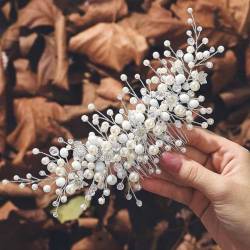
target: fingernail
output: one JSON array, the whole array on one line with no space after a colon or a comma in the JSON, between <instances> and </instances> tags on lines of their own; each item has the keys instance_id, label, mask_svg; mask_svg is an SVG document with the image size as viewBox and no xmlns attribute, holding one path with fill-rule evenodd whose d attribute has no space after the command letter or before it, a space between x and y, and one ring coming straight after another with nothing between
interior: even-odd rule
<instances>
[{"instance_id":1,"label":"fingernail","mask_svg":"<svg viewBox=\"0 0 250 250\"><path fill-rule=\"evenodd\" d=\"M166 152L162 154L162 159L163 167L170 171L177 173L179 172L182 165L181 157L176 154Z\"/></svg>"}]
</instances>

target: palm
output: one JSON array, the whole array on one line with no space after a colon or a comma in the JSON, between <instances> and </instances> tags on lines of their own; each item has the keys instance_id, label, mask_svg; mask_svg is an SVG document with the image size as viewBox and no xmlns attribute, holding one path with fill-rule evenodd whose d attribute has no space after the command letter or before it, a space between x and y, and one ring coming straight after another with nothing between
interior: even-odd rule
<instances>
[{"instance_id":1,"label":"palm","mask_svg":"<svg viewBox=\"0 0 250 250\"><path fill-rule=\"evenodd\" d=\"M250 175L250 169L246 165L249 161L249 153L238 145L227 140L196 128L195 131L189 134L190 142L185 156L177 155L182 159L183 165L179 174L169 171L166 165L168 165L167 160L161 162L163 173L155 178L145 180L143 185L146 190L174 199L189 206L201 220L206 228L223 249L240 249L242 250L249 249L244 247L236 248L232 247L241 245L244 238L247 238L247 232L245 235L239 220L244 222L245 218L239 218L239 211L245 210L243 214L249 214L250 200L248 193L250 189L249 181ZM242 232L240 237L235 237L235 232ZM248 205L242 207L242 200ZM241 163L245 161L245 166Z\"/></svg>"}]
</instances>

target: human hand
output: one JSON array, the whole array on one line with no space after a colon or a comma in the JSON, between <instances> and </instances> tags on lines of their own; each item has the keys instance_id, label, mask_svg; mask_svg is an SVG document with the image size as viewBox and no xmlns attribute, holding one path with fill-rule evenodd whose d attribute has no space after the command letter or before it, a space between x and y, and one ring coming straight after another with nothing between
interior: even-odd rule
<instances>
[{"instance_id":1,"label":"human hand","mask_svg":"<svg viewBox=\"0 0 250 250\"><path fill-rule=\"evenodd\" d=\"M200 219L216 242L225 250L237 249L246 250L250 250L250 155L248 151L239 145L224 138L207 131L197 128L191 131L187 131L186 134L189 140L186 155L175 153L163 153L160 163L162 171L162 175L144 179L142 185L145 190L173 199L189 206Z\"/></svg>"}]
</instances>

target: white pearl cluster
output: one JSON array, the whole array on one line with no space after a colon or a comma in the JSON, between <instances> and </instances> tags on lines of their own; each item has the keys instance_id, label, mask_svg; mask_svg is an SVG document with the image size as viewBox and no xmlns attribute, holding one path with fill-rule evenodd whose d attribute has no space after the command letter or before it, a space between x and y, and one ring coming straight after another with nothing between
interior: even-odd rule
<instances>
[{"instance_id":1,"label":"white pearl cluster","mask_svg":"<svg viewBox=\"0 0 250 250\"><path fill-rule=\"evenodd\" d=\"M33 190L37 190L43 177L47 177L47 183L42 186L43 192L48 193L54 191L58 198L52 203L57 209L59 204L67 202L67 196L72 195L78 190L87 189L85 196L86 203L82 204L81 208L86 209L89 202L99 189L102 193L98 200L100 205L104 204L106 199L110 194L110 188L115 185L118 190L123 190L127 184L126 198L129 200L134 197L138 206L142 206L142 201L137 198L135 192L141 189L140 178L155 173L160 175L161 171L158 166L160 156L163 151L178 150L185 153L185 146L187 139L183 128L192 129L194 124L206 128L213 123L213 119L203 117L212 113L212 108L206 108L201 105L205 100L204 96L195 95L202 85L206 84L207 73L199 70L200 66L205 66L210 69L214 65L208 61L213 55L224 52L223 46L207 48L208 38L199 39L203 27L195 25L191 7L187 10L190 15L188 22L193 30L187 30L187 49L174 52L168 39L164 43L166 49L164 53L165 58L161 58L158 52L153 52L153 58L159 61L161 66L154 70L148 59L144 60L143 64L153 70L155 74L144 82L138 73L134 78L142 84L140 91L141 97L139 98L129 83L126 74L121 74L121 81L127 84L118 97L123 107L116 113L110 109L104 114L95 109L95 104L89 104L88 109L96 112L91 119L86 115L82 115L82 121L89 124L95 132L90 132L85 144L78 140L72 140L64 141L61 137L58 141L65 145L60 149L53 146L49 149L49 155L36 148L33 149L33 154L44 154L40 162L47 167L47 171L40 171L41 178L37 178L28 173L25 179L15 175L13 182L18 182L21 188L30 185ZM129 110L123 98L130 94L129 102L135 107ZM196 122L195 117L201 118L201 122ZM5 179L4 184L9 183ZM54 216L57 216L56 209ZM68 160L72 157L72 161Z\"/></svg>"}]
</instances>

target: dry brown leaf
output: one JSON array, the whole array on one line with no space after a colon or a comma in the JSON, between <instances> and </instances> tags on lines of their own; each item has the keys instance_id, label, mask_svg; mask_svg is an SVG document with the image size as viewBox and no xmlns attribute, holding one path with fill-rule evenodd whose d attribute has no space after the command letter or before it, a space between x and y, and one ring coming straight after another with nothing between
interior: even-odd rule
<instances>
[{"instance_id":1,"label":"dry brown leaf","mask_svg":"<svg viewBox=\"0 0 250 250\"><path fill-rule=\"evenodd\" d=\"M62 15L61 11L54 5L53 0L31 0L24 8L19 11L18 21L17 21L19 26L25 26L31 28L31 29L36 27L43 26L54 26L55 23L58 17Z\"/></svg>"},{"instance_id":2,"label":"dry brown leaf","mask_svg":"<svg viewBox=\"0 0 250 250\"><path fill-rule=\"evenodd\" d=\"M31 71L30 66L29 60L20 58L14 61L14 66L16 73L16 79L15 92L18 93L29 93L33 95L37 93L41 86L40 87L37 83L37 77L35 73Z\"/></svg>"},{"instance_id":3,"label":"dry brown leaf","mask_svg":"<svg viewBox=\"0 0 250 250\"><path fill-rule=\"evenodd\" d=\"M108 232L104 231L98 231L100 232L95 232L91 235L87 237L86 237L81 240L77 242L72 246L71 250L108 250L106 249L113 250L122 250L123 248L117 243L116 242Z\"/></svg>"},{"instance_id":4,"label":"dry brown leaf","mask_svg":"<svg viewBox=\"0 0 250 250\"><path fill-rule=\"evenodd\" d=\"M188 7L192 7L194 10L194 14L196 22L203 27L204 30L202 34L210 39L210 45L217 45L222 44L228 47L232 47L236 45L238 41L238 38L233 28L233 20L229 14L220 6L217 4L221 1L211 0L202 0L198 1L192 0L179 0L174 4L170 6L175 15L185 24L188 17L189 17L187 11L186 11Z\"/></svg>"},{"instance_id":5,"label":"dry brown leaf","mask_svg":"<svg viewBox=\"0 0 250 250\"><path fill-rule=\"evenodd\" d=\"M78 222L79 227L82 227L90 229L95 229L97 227L99 220L96 218L80 218L79 217Z\"/></svg>"},{"instance_id":6,"label":"dry brown leaf","mask_svg":"<svg viewBox=\"0 0 250 250\"><path fill-rule=\"evenodd\" d=\"M138 31L140 34L149 39L158 39L164 37L169 37L174 43L174 41L178 42L177 47L180 42L179 40L184 41L183 35L186 29L186 25L182 22L172 16L171 12L163 8L155 2L146 14L132 13L130 17L124 19L119 23L123 26L132 28Z\"/></svg>"},{"instance_id":7,"label":"dry brown leaf","mask_svg":"<svg viewBox=\"0 0 250 250\"><path fill-rule=\"evenodd\" d=\"M118 71L121 71L124 67L126 65L132 61L135 61L138 66L140 64L148 48L145 38L134 30L130 28L126 29L118 24L112 23L100 23L82 32L71 38L69 47L71 51L81 53L87 55L91 61L109 67Z\"/></svg>"},{"instance_id":8,"label":"dry brown leaf","mask_svg":"<svg viewBox=\"0 0 250 250\"><path fill-rule=\"evenodd\" d=\"M79 8L85 13L82 15L78 13L73 13L68 16L68 20L70 21L77 27L85 28L100 22L113 22L122 17L126 15L127 15L128 11L127 5L125 1L123 0L105 0L101 1L92 1L90 2L92 3L86 2Z\"/></svg>"},{"instance_id":9,"label":"dry brown leaf","mask_svg":"<svg viewBox=\"0 0 250 250\"><path fill-rule=\"evenodd\" d=\"M56 41L51 37L46 37L45 41L46 43L44 51L40 59L38 64L37 75L37 84L40 86L46 86L50 84L52 84L60 88L64 89L68 89L68 81L67 76L68 66L68 62L66 58L66 49L65 44L61 44L64 42L60 42L60 40L61 36L59 34L58 37Z\"/></svg>"},{"instance_id":10,"label":"dry brown leaf","mask_svg":"<svg viewBox=\"0 0 250 250\"><path fill-rule=\"evenodd\" d=\"M6 107L7 103L6 102L6 84L5 75L2 58L2 54L1 47L0 48L0 153L4 152L5 148L6 134Z\"/></svg>"},{"instance_id":11,"label":"dry brown leaf","mask_svg":"<svg viewBox=\"0 0 250 250\"><path fill-rule=\"evenodd\" d=\"M117 101L117 95L121 93L123 86L120 81L117 81L116 79L109 77L101 79L100 84L101 85L97 88L96 93L100 96L106 99L108 99L112 101Z\"/></svg>"},{"instance_id":12,"label":"dry brown leaf","mask_svg":"<svg viewBox=\"0 0 250 250\"><path fill-rule=\"evenodd\" d=\"M47 102L46 99L39 97L29 99L25 98L15 99L14 102L14 108L17 125L15 129L7 138L8 143L18 151L18 155L13 162L14 164L18 164L22 162L23 157L28 149L38 143L43 143L56 136L66 135L69 136L69 132L58 124L57 122L60 118L64 116L64 108L58 104L51 102Z\"/></svg>"},{"instance_id":13,"label":"dry brown leaf","mask_svg":"<svg viewBox=\"0 0 250 250\"><path fill-rule=\"evenodd\" d=\"M30 35L26 36L21 36L19 39L19 45L21 54L23 57L27 56L30 50L38 36L37 33L31 33Z\"/></svg>"},{"instance_id":14,"label":"dry brown leaf","mask_svg":"<svg viewBox=\"0 0 250 250\"><path fill-rule=\"evenodd\" d=\"M213 64L214 62L214 67L212 73L213 74L211 78L212 84L212 88L214 93L219 93L226 85L230 84L235 77L237 72L237 59L234 52L232 50L228 50L224 55L223 57L217 57L212 59Z\"/></svg>"},{"instance_id":15,"label":"dry brown leaf","mask_svg":"<svg viewBox=\"0 0 250 250\"><path fill-rule=\"evenodd\" d=\"M10 201L6 202L3 206L0 207L0 221L8 219L9 215L12 211L16 211L19 209L11 202Z\"/></svg>"}]
</instances>

